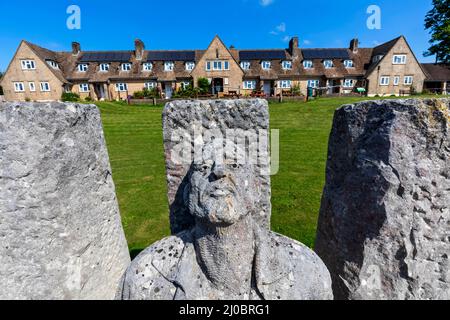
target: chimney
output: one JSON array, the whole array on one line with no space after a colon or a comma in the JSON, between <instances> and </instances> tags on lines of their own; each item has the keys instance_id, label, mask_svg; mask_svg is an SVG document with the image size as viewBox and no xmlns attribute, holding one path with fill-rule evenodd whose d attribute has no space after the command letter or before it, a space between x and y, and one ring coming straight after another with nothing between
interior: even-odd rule
<instances>
[{"instance_id":1,"label":"chimney","mask_svg":"<svg viewBox=\"0 0 450 320\"><path fill-rule=\"evenodd\" d=\"M79 54L81 50L81 46L80 45L78 42L72 42L72 53L73 55L77 55Z\"/></svg>"},{"instance_id":2,"label":"chimney","mask_svg":"<svg viewBox=\"0 0 450 320\"><path fill-rule=\"evenodd\" d=\"M299 56L300 54L299 43L299 39L297 36L293 36L295 37L292 37L289 43L289 49L292 56Z\"/></svg>"},{"instance_id":3,"label":"chimney","mask_svg":"<svg viewBox=\"0 0 450 320\"><path fill-rule=\"evenodd\" d=\"M355 39L352 39L350 43L350 49L353 53L357 53L358 49L359 41L356 37Z\"/></svg>"},{"instance_id":4,"label":"chimney","mask_svg":"<svg viewBox=\"0 0 450 320\"><path fill-rule=\"evenodd\" d=\"M140 39L136 39L135 42L135 56L137 60L142 60L144 53L145 48L145 44Z\"/></svg>"}]
</instances>

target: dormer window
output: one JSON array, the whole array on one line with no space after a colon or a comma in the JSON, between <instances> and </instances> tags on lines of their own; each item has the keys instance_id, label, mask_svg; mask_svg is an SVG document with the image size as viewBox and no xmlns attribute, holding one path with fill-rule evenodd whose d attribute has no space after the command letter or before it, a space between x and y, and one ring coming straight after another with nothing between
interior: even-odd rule
<instances>
[{"instance_id":1,"label":"dormer window","mask_svg":"<svg viewBox=\"0 0 450 320\"><path fill-rule=\"evenodd\" d=\"M132 67L131 63L123 63L121 66L121 70L125 72L130 71L131 71L131 67Z\"/></svg>"},{"instance_id":2,"label":"dormer window","mask_svg":"<svg viewBox=\"0 0 450 320\"><path fill-rule=\"evenodd\" d=\"M103 72L108 72L110 67L111 66L107 63L104 63L100 64L100 71Z\"/></svg>"},{"instance_id":3,"label":"dormer window","mask_svg":"<svg viewBox=\"0 0 450 320\"><path fill-rule=\"evenodd\" d=\"M344 66L347 68L352 68L354 67L354 63L353 60L344 60Z\"/></svg>"},{"instance_id":4,"label":"dormer window","mask_svg":"<svg viewBox=\"0 0 450 320\"><path fill-rule=\"evenodd\" d=\"M145 63L143 65L143 71L152 71L153 68L153 64L149 62Z\"/></svg>"},{"instance_id":5,"label":"dormer window","mask_svg":"<svg viewBox=\"0 0 450 320\"><path fill-rule=\"evenodd\" d=\"M193 62L186 62L185 67L187 71L192 71L195 67L195 63Z\"/></svg>"},{"instance_id":6,"label":"dormer window","mask_svg":"<svg viewBox=\"0 0 450 320\"><path fill-rule=\"evenodd\" d=\"M313 67L313 62L310 60L307 60L303 61L303 67L306 69L312 69Z\"/></svg>"},{"instance_id":7,"label":"dormer window","mask_svg":"<svg viewBox=\"0 0 450 320\"><path fill-rule=\"evenodd\" d=\"M270 70L271 68L271 62L269 61L262 61L261 66L262 64L262 69L265 70Z\"/></svg>"},{"instance_id":8,"label":"dormer window","mask_svg":"<svg viewBox=\"0 0 450 320\"><path fill-rule=\"evenodd\" d=\"M49 66L50 66L54 69L59 69L59 67L58 63L52 60L48 60L46 61Z\"/></svg>"},{"instance_id":9,"label":"dormer window","mask_svg":"<svg viewBox=\"0 0 450 320\"><path fill-rule=\"evenodd\" d=\"M169 72L174 70L174 62L168 61L164 63L164 71Z\"/></svg>"},{"instance_id":10,"label":"dormer window","mask_svg":"<svg viewBox=\"0 0 450 320\"><path fill-rule=\"evenodd\" d=\"M334 67L333 62L332 60L324 60L324 62L323 63L325 68L328 69L332 68Z\"/></svg>"},{"instance_id":11,"label":"dormer window","mask_svg":"<svg viewBox=\"0 0 450 320\"><path fill-rule=\"evenodd\" d=\"M406 64L406 55L394 55L393 58L393 64Z\"/></svg>"},{"instance_id":12,"label":"dormer window","mask_svg":"<svg viewBox=\"0 0 450 320\"><path fill-rule=\"evenodd\" d=\"M285 70L291 70L292 68L292 61L283 61L282 64L282 68Z\"/></svg>"},{"instance_id":13,"label":"dormer window","mask_svg":"<svg viewBox=\"0 0 450 320\"><path fill-rule=\"evenodd\" d=\"M383 57L383 55L377 55L372 58L372 62L375 63L379 62Z\"/></svg>"},{"instance_id":14,"label":"dormer window","mask_svg":"<svg viewBox=\"0 0 450 320\"><path fill-rule=\"evenodd\" d=\"M88 70L88 65L86 64L79 64L77 68L78 72L87 72Z\"/></svg>"},{"instance_id":15,"label":"dormer window","mask_svg":"<svg viewBox=\"0 0 450 320\"><path fill-rule=\"evenodd\" d=\"M252 64L248 61L242 61L240 64L241 68L244 70L249 70L251 65Z\"/></svg>"},{"instance_id":16,"label":"dormer window","mask_svg":"<svg viewBox=\"0 0 450 320\"><path fill-rule=\"evenodd\" d=\"M22 70L35 70L35 61L33 60L22 60L21 62Z\"/></svg>"}]
</instances>

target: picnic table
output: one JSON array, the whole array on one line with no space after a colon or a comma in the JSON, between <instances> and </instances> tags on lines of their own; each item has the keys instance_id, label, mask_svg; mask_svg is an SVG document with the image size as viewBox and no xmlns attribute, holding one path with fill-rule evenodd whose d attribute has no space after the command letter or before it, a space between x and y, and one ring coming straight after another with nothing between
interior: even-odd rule
<instances>
[{"instance_id":1,"label":"picnic table","mask_svg":"<svg viewBox=\"0 0 450 320\"><path fill-rule=\"evenodd\" d=\"M253 97L264 97L266 96L264 92L260 91L256 91L252 92L250 96Z\"/></svg>"}]
</instances>

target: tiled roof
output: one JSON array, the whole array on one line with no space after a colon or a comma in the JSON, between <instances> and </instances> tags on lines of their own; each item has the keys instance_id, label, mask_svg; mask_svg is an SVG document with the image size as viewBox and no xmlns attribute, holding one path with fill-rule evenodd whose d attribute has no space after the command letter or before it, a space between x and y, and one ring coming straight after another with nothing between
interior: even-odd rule
<instances>
[{"instance_id":1,"label":"tiled roof","mask_svg":"<svg viewBox=\"0 0 450 320\"><path fill-rule=\"evenodd\" d=\"M324 49L326 48L322 49L302 49L302 51L304 59L348 59L350 58L349 51L348 49L342 48L332 48Z\"/></svg>"},{"instance_id":2,"label":"tiled roof","mask_svg":"<svg viewBox=\"0 0 450 320\"><path fill-rule=\"evenodd\" d=\"M239 61L256 60L267 60L286 59L287 55L285 50L275 49L271 49L273 50L239 50Z\"/></svg>"},{"instance_id":3,"label":"tiled roof","mask_svg":"<svg viewBox=\"0 0 450 320\"><path fill-rule=\"evenodd\" d=\"M426 81L450 81L450 66L448 66L441 64L425 63L421 65L424 69L426 73L427 77Z\"/></svg>"},{"instance_id":4,"label":"tiled roof","mask_svg":"<svg viewBox=\"0 0 450 320\"><path fill-rule=\"evenodd\" d=\"M132 51L112 51L104 52L99 51L97 52L83 52L83 53L79 60L81 62L129 62L133 53Z\"/></svg>"},{"instance_id":5,"label":"tiled roof","mask_svg":"<svg viewBox=\"0 0 450 320\"><path fill-rule=\"evenodd\" d=\"M190 51L148 51L147 57L147 61L195 61L196 56L196 52L192 50Z\"/></svg>"}]
</instances>

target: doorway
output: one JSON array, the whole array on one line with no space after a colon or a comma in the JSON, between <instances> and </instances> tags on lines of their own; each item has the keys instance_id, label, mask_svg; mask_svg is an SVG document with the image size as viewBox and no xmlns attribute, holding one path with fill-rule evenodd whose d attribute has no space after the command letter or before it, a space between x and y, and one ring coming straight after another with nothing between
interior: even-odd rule
<instances>
[{"instance_id":1,"label":"doorway","mask_svg":"<svg viewBox=\"0 0 450 320\"><path fill-rule=\"evenodd\" d=\"M212 82L212 88L213 92L211 93L215 94L222 93L224 90L224 82L223 78L214 78Z\"/></svg>"},{"instance_id":2,"label":"doorway","mask_svg":"<svg viewBox=\"0 0 450 320\"><path fill-rule=\"evenodd\" d=\"M165 98L167 99L171 99L173 95L173 91L172 84L171 82L164 82L164 88Z\"/></svg>"},{"instance_id":3,"label":"doorway","mask_svg":"<svg viewBox=\"0 0 450 320\"><path fill-rule=\"evenodd\" d=\"M272 87L273 89L272 81L264 81L263 88L264 94L269 97L272 95Z\"/></svg>"},{"instance_id":4,"label":"doorway","mask_svg":"<svg viewBox=\"0 0 450 320\"><path fill-rule=\"evenodd\" d=\"M95 92L97 99L98 100L102 101L106 99L106 93L105 89L104 84L100 83L94 85Z\"/></svg>"}]
</instances>

